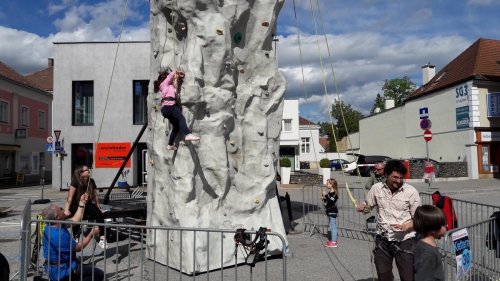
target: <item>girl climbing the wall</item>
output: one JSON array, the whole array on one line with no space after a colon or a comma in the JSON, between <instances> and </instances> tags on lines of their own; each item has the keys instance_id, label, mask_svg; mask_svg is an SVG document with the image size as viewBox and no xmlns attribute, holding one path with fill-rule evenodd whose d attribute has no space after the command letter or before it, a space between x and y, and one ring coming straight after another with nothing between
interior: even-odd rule
<instances>
[{"instance_id":1,"label":"girl climbing the wall","mask_svg":"<svg viewBox=\"0 0 500 281\"><path fill-rule=\"evenodd\" d=\"M339 195L337 182L334 178L327 179L327 184L328 192L322 190L322 199L325 206L326 215L329 217L331 233L331 240L325 243L325 247L338 247L337 234L336 218L338 214L338 209L336 205L338 198L338 193Z\"/></svg>"},{"instance_id":2,"label":"girl climbing the wall","mask_svg":"<svg viewBox=\"0 0 500 281\"><path fill-rule=\"evenodd\" d=\"M154 92L157 93L160 89L162 94L161 107L162 105L161 111L163 116L169 120L173 127L173 129L170 135L168 143L167 150L175 150L178 148L174 146L175 139L180 129L186 134L185 141L192 141L199 140L200 137L193 135L187 126L185 118L182 114L181 110L176 106L176 98L179 93L181 84L182 84L184 76L184 72L180 71L173 71L171 72L165 71L159 74L158 79L154 83Z\"/></svg>"}]
</instances>

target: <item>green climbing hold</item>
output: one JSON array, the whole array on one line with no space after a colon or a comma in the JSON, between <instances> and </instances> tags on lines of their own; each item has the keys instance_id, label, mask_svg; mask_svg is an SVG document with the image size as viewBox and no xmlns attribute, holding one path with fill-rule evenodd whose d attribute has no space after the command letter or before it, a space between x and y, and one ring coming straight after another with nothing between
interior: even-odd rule
<instances>
[{"instance_id":1,"label":"green climbing hold","mask_svg":"<svg viewBox=\"0 0 500 281\"><path fill-rule=\"evenodd\" d=\"M240 43L243 37L241 32L237 32L234 36L234 39L236 43Z\"/></svg>"}]
</instances>

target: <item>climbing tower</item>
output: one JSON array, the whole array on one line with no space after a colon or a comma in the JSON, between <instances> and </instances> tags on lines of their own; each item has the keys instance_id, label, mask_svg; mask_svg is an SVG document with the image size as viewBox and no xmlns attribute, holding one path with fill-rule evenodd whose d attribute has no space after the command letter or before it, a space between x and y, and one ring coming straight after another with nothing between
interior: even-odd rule
<instances>
[{"instance_id":1,"label":"climbing tower","mask_svg":"<svg viewBox=\"0 0 500 281\"><path fill-rule=\"evenodd\" d=\"M147 142L149 154L147 212L149 225L164 226L228 229L244 228L250 230L264 226L286 237L275 191L275 172L277 168L284 94L286 83L278 68L273 47L273 37L276 31L276 21L284 0L211 0L177 1L155 0L151 3L151 81L156 80L159 72L168 68L186 72L180 95L183 114L191 131L202 138L196 142L184 142L184 134L180 132L175 143L179 150L173 151L166 150L171 125L161 114L160 107L161 93L153 93L151 82L148 100L149 133ZM154 235L149 231L147 239L148 254L160 262L189 274L219 268L223 259L224 266L235 265L234 253L226 249L234 249L233 238L217 239L215 233L209 241L205 232L200 234L159 231ZM268 248L271 253L281 253L283 245L276 239L271 239ZM223 243L226 250L222 259L218 243ZM199 235L193 245L193 235ZM237 263L244 262L240 254ZM206 264L208 254L210 264ZM192 259L196 251L196 260Z\"/></svg>"}]
</instances>

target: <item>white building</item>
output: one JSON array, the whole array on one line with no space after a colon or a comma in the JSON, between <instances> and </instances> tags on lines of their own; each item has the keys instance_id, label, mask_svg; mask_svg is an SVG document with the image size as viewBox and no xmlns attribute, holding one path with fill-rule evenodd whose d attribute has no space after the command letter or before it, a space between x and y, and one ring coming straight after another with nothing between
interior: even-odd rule
<instances>
[{"instance_id":1,"label":"white building","mask_svg":"<svg viewBox=\"0 0 500 281\"><path fill-rule=\"evenodd\" d=\"M319 132L320 126L302 117L299 117L299 125L301 145L300 146L300 161L304 161L309 162L312 169L319 167L318 164L321 159L327 157L325 152L325 148L320 144L319 137Z\"/></svg>"},{"instance_id":2,"label":"white building","mask_svg":"<svg viewBox=\"0 0 500 281\"><path fill-rule=\"evenodd\" d=\"M150 69L150 42L124 42L120 43L114 71L113 66L117 46L117 42L86 42L84 43L54 43L54 50L54 130L61 130L60 139L66 154L53 163L53 187L66 189L70 183L73 170L80 165L94 166L93 177L99 187L109 186L123 161L113 161L126 156L131 146L147 119L147 109L146 100L148 92ZM125 169L130 171L127 177L128 185L142 185L142 163L141 152L146 149L147 129ZM95 145L98 141L100 146L95 152Z\"/></svg>"},{"instance_id":3,"label":"white building","mask_svg":"<svg viewBox=\"0 0 500 281\"><path fill-rule=\"evenodd\" d=\"M479 39L472 45L435 75L435 67L429 64L423 65L423 86L410 95L403 106L389 109L381 113L370 116L360 121L360 149L363 154L385 155L394 158L426 157L426 144L420 124L423 117L431 120L432 139L428 144L430 158L443 162L467 162L468 177L472 179L499 176L500 159L500 40Z\"/></svg>"},{"instance_id":4,"label":"white building","mask_svg":"<svg viewBox=\"0 0 500 281\"><path fill-rule=\"evenodd\" d=\"M300 169L300 157L299 148L300 144L299 123L299 111L298 100L284 100L282 123L282 128L280 136L280 148L279 150L280 158L287 157L291 160L292 164L292 171Z\"/></svg>"}]
</instances>

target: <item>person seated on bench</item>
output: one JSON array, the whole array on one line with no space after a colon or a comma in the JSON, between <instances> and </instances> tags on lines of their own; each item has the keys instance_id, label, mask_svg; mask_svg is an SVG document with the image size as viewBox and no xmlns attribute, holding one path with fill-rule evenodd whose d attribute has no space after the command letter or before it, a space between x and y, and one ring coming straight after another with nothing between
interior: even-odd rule
<instances>
[{"instance_id":1,"label":"person seated on bench","mask_svg":"<svg viewBox=\"0 0 500 281\"><path fill-rule=\"evenodd\" d=\"M42 210L42 216L44 220L49 220L62 221L55 223L50 223L45 226L43 233L43 254L45 259L44 268L51 281L60 280L58 281L69 280L75 280L88 281L92 280L97 281L102 281L104 278L104 273L101 269L97 268L92 265L84 265L77 262L76 252L81 252L88 244L95 235L99 234L99 229L96 225L92 230L81 242L77 243L71 236L67 229L67 225L62 222L67 219L62 207L51 205ZM80 198L77 210L71 220L75 222L80 222L83 215L83 208L88 200L88 194L83 194Z\"/></svg>"},{"instance_id":2,"label":"person seated on bench","mask_svg":"<svg viewBox=\"0 0 500 281\"><path fill-rule=\"evenodd\" d=\"M90 171L88 167L83 165L76 168L70 185L66 204L64 213L69 217L75 214L79 208L78 207L77 200L83 193L89 193L90 200L88 200L84 208L84 218L94 220L98 223L104 223L104 219L103 216L104 210L100 210L100 203L97 197L97 190L95 182L90 176ZM99 246L104 249L108 248L105 236L104 226L99 226L100 239ZM77 234L80 228L78 224L77 226L73 227L73 235Z\"/></svg>"}]
</instances>

